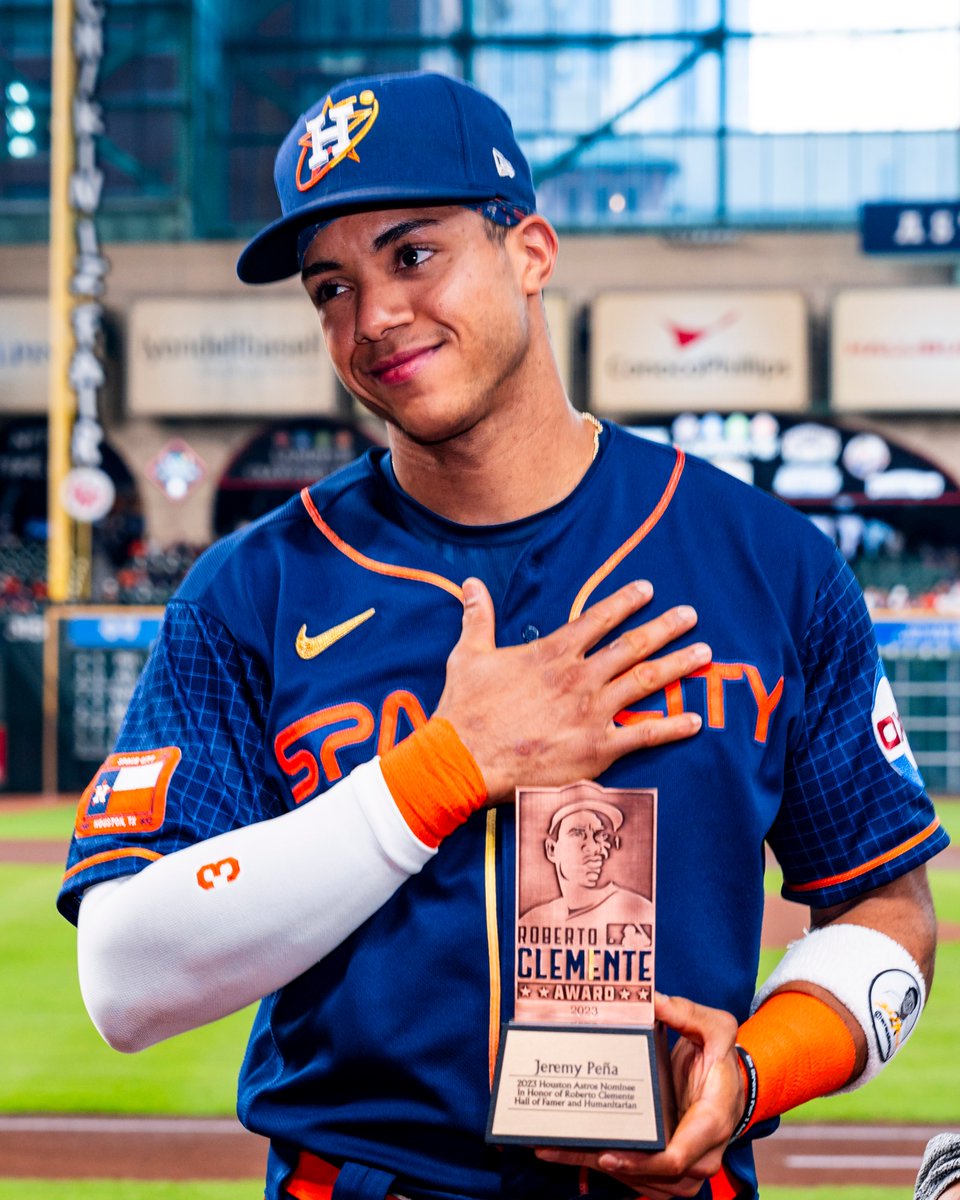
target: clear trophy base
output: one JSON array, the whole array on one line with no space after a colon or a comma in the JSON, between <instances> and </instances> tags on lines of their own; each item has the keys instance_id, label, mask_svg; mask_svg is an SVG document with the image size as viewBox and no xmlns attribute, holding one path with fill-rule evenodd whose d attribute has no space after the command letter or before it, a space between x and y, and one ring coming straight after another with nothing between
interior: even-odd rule
<instances>
[{"instance_id":1,"label":"clear trophy base","mask_svg":"<svg viewBox=\"0 0 960 1200\"><path fill-rule=\"evenodd\" d=\"M491 1143L592 1148L663 1150L676 1125L676 1110L665 1028L659 1021L652 1026L537 1026L508 1023L502 1027L486 1140Z\"/></svg>"}]
</instances>

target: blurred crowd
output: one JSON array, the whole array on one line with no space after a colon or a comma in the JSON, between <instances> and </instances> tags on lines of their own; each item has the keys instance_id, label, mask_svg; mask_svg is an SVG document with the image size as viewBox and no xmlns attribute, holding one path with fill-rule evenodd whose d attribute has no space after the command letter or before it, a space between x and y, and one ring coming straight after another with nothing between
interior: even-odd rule
<instances>
[{"instance_id":1,"label":"blurred crowd","mask_svg":"<svg viewBox=\"0 0 960 1200\"><path fill-rule=\"evenodd\" d=\"M854 564L869 610L876 614L883 612L920 612L931 616L952 617L960 616L960 549L949 547L927 547L912 555L903 553L872 559L865 558Z\"/></svg>"},{"instance_id":2,"label":"blurred crowd","mask_svg":"<svg viewBox=\"0 0 960 1200\"><path fill-rule=\"evenodd\" d=\"M942 581L929 589L914 593L905 584L897 584L888 589L867 586L863 589L868 608L873 615L883 612L923 612L935 616L960 617L960 578L948 581Z\"/></svg>"},{"instance_id":3,"label":"blurred crowd","mask_svg":"<svg viewBox=\"0 0 960 1200\"><path fill-rule=\"evenodd\" d=\"M130 542L126 557L118 564L103 556L94 555L87 591L91 602L105 604L162 605L171 597L191 566L206 547L180 542L166 547L154 546L144 541ZM48 599L46 546L39 542L23 542L7 537L0 546L0 614L24 614L41 612Z\"/></svg>"},{"instance_id":4,"label":"blurred crowd","mask_svg":"<svg viewBox=\"0 0 960 1200\"><path fill-rule=\"evenodd\" d=\"M129 557L121 566L112 569L94 570L93 599L102 603L149 605L162 605L169 599L205 547L181 542L164 547L155 547L142 540L131 543Z\"/></svg>"}]
</instances>

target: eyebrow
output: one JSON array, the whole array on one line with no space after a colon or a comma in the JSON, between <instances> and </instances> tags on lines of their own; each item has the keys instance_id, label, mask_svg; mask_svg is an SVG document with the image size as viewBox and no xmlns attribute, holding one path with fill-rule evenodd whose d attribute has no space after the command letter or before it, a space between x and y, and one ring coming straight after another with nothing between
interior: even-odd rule
<instances>
[{"instance_id":1,"label":"eyebrow","mask_svg":"<svg viewBox=\"0 0 960 1200\"><path fill-rule=\"evenodd\" d=\"M439 225L440 221L436 218L421 217L416 219L397 223L386 230L375 238L373 242L373 251L378 252L409 234L427 226Z\"/></svg>"},{"instance_id":2,"label":"eyebrow","mask_svg":"<svg viewBox=\"0 0 960 1200\"><path fill-rule=\"evenodd\" d=\"M425 227L438 225L442 222L436 218L422 217L412 220L399 222L380 233L372 242L372 251L377 253L407 236ZM321 260L313 263L301 269L301 279L305 281L318 275L342 269L342 263L336 260Z\"/></svg>"}]
</instances>

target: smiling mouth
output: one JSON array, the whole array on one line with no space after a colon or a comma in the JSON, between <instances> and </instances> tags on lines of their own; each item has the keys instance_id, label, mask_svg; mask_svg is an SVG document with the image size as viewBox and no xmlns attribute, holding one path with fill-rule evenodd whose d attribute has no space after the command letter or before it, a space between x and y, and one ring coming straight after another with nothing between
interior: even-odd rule
<instances>
[{"instance_id":1,"label":"smiling mouth","mask_svg":"<svg viewBox=\"0 0 960 1200\"><path fill-rule=\"evenodd\" d=\"M439 348L437 344L398 353L370 368L368 372L376 381L393 385L404 383L415 376L432 358Z\"/></svg>"}]
</instances>

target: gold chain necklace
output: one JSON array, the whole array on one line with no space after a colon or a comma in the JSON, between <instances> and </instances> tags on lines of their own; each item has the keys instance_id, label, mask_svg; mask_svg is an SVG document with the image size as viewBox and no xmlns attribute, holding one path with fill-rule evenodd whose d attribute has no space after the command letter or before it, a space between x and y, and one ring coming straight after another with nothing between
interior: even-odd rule
<instances>
[{"instance_id":1,"label":"gold chain necklace","mask_svg":"<svg viewBox=\"0 0 960 1200\"><path fill-rule=\"evenodd\" d=\"M600 421L591 413L584 412L580 414L585 422L593 427L594 434L593 449L591 462L595 460L599 451L599 442L603 427Z\"/></svg>"}]
</instances>

